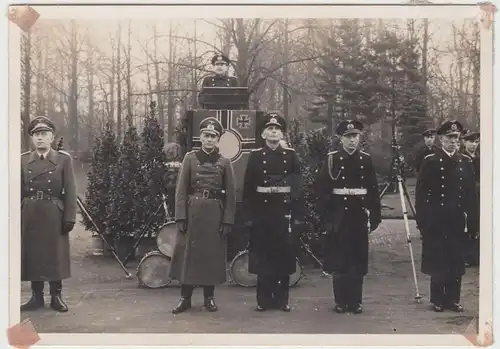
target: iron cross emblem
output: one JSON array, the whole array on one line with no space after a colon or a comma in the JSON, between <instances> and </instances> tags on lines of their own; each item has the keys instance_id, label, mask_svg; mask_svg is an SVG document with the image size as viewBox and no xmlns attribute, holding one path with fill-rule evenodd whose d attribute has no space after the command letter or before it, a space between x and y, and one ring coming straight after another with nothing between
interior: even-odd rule
<instances>
[{"instance_id":1,"label":"iron cross emblem","mask_svg":"<svg viewBox=\"0 0 500 349\"><path fill-rule=\"evenodd\" d=\"M237 122L238 127L242 129L246 129L249 128L250 124L250 119L248 115L247 114L243 114L238 117Z\"/></svg>"}]
</instances>

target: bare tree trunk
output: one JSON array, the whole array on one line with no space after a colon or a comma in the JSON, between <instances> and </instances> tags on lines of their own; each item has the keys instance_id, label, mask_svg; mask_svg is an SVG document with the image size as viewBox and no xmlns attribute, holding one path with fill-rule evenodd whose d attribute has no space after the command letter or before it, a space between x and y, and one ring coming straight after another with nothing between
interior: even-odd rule
<instances>
[{"instance_id":1,"label":"bare tree trunk","mask_svg":"<svg viewBox=\"0 0 500 349\"><path fill-rule=\"evenodd\" d=\"M94 114L94 69L93 65L92 52L88 58L87 78L88 94L88 108L89 112L88 117L88 145L87 150L92 149L93 141L93 136ZM90 47L90 41L89 44Z\"/></svg>"},{"instance_id":2,"label":"bare tree trunk","mask_svg":"<svg viewBox=\"0 0 500 349\"><path fill-rule=\"evenodd\" d=\"M69 107L69 118L71 139L70 144L70 149L75 151L79 150L79 133L78 112L77 108L78 90L78 62L77 39L77 35L76 24L73 19L71 22L71 44L70 48L71 56L71 73Z\"/></svg>"},{"instance_id":3,"label":"bare tree trunk","mask_svg":"<svg viewBox=\"0 0 500 349\"><path fill-rule=\"evenodd\" d=\"M286 17L284 20L284 53L283 57L285 65L283 67L283 83L284 81L283 90L283 109L284 119L288 125L290 121L289 114L289 99L288 90L289 70L288 63L289 59L289 55L288 28L288 20Z\"/></svg>"},{"instance_id":4,"label":"bare tree trunk","mask_svg":"<svg viewBox=\"0 0 500 349\"><path fill-rule=\"evenodd\" d=\"M167 122L167 142L173 142L174 130L175 104L174 97L172 89L174 88L173 84L174 68L174 44L172 34L172 22L170 22L169 33L169 52L168 75L168 99Z\"/></svg>"},{"instance_id":5,"label":"bare tree trunk","mask_svg":"<svg viewBox=\"0 0 500 349\"><path fill-rule=\"evenodd\" d=\"M196 39L192 41L194 42L193 43L192 62L192 70L191 89L192 93L191 98L192 98L191 107L192 108L194 109L197 104L197 68L196 70L197 64L197 43ZM194 33L193 38L196 38L197 35L197 21L195 18L194 23Z\"/></svg>"},{"instance_id":6,"label":"bare tree trunk","mask_svg":"<svg viewBox=\"0 0 500 349\"><path fill-rule=\"evenodd\" d=\"M424 18L423 20L424 24L424 29L422 47L422 83L424 87L424 91L425 103L427 109L428 107L428 88L427 84L428 74L427 60L428 56L428 43L429 39L428 30L429 25L428 18Z\"/></svg>"},{"instance_id":7,"label":"bare tree trunk","mask_svg":"<svg viewBox=\"0 0 500 349\"><path fill-rule=\"evenodd\" d=\"M23 92L24 92L22 120L23 120L24 146L24 150L30 150L30 138L28 132L28 128L30 121L30 107L31 85L31 76L32 78L31 69L31 30L28 31L23 40L24 44L24 71Z\"/></svg>"},{"instance_id":8,"label":"bare tree trunk","mask_svg":"<svg viewBox=\"0 0 500 349\"><path fill-rule=\"evenodd\" d=\"M157 34L156 25L154 25L153 28L154 53L153 51L154 57L155 74L156 86L156 92L157 104L159 112L159 123L161 128L164 134L165 129L164 106L164 101L162 93L160 69L158 61L157 50Z\"/></svg>"},{"instance_id":9,"label":"bare tree trunk","mask_svg":"<svg viewBox=\"0 0 500 349\"><path fill-rule=\"evenodd\" d=\"M117 36L118 41L117 48L116 70L117 84L117 135L118 143L120 143L122 138L122 111L121 88L121 54L120 56L121 48L121 25L122 24L118 23Z\"/></svg>"},{"instance_id":10,"label":"bare tree trunk","mask_svg":"<svg viewBox=\"0 0 500 349\"><path fill-rule=\"evenodd\" d=\"M127 114L134 120L131 101L132 97L131 78L131 20L129 20L128 23L128 41L126 57L127 76L126 80L127 94L126 100L127 106Z\"/></svg>"},{"instance_id":11,"label":"bare tree trunk","mask_svg":"<svg viewBox=\"0 0 500 349\"><path fill-rule=\"evenodd\" d=\"M37 64L36 87L36 95L37 99L36 106L36 115L45 115L45 103L43 93L44 89L43 78L43 73L44 69L42 51L39 47L37 54L37 58L38 64Z\"/></svg>"}]
</instances>

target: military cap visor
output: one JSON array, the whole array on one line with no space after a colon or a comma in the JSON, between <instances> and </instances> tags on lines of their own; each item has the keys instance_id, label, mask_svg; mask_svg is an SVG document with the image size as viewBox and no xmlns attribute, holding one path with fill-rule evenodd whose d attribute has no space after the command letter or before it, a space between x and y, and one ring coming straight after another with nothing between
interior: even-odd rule
<instances>
[{"instance_id":1,"label":"military cap visor","mask_svg":"<svg viewBox=\"0 0 500 349\"><path fill-rule=\"evenodd\" d=\"M45 131L48 131L55 132L55 125L48 118L42 117L37 117L31 121L28 127L28 132L31 137L35 132Z\"/></svg>"},{"instance_id":2,"label":"military cap visor","mask_svg":"<svg viewBox=\"0 0 500 349\"><path fill-rule=\"evenodd\" d=\"M271 126L276 126L282 129L284 131L286 127L286 123L284 119L279 115L275 113L270 113L265 116L265 122L264 129Z\"/></svg>"},{"instance_id":3,"label":"military cap visor","mask_svg":"<svg viewBox=\"0 0 500 349\"><path fill-rule=\"evenodd\" d=\"M447 121L445 122L438 128L437 133L439 135L461 135L461 134L464 129L464 128L461 123L455 120L453 121Z\"/></svg>"},{"instance_id":4,"label":"military cap visor","mask_svg":"<svg viewBox=\"0 0 500 349\"><path fill-rule=\"evenodd\" d=\"M346 120L348 121L343 121L337 126L336 130L336 134L340 136L346 135L349 134L358 134L362 133L363 128L363 124L360 122L356 120Z\"/></svg>"},{"instance_id":5,"label":"military cap visor","mask_svg":"<svg viewBox=\"0 0 500 349\"><path fill-rule=\"evenodd\" d=\"M480 138L480 133L478 132L467 132L463 134L462 138L465 140L470 141L474 141Z\"/></svg>"},{"instance_id":6,"label":"military cap visor","mask_svg":"<svg viewBox=\"0 0 500 349\"><path fill-rule=\"evenodd\" d=\"M229 58L223 55L215 55L212 59L211 61L212 65L213 65L221 63L228 65L229 65L230 61Z\"/></svg>"},{"instance_id":7,"label":"military cap visor","mask_svg":"<svg viewBox=\"0 0 500 349\"><path fill-rule=\"evenodd\" d=\"M218 136L220 136L221 135L223 130L222 126L218 120L214 118L205 118L200 124L200 134L204 132L214 134Z\"/></svg>"},{"instance_id":8,"label":"military cap visor","mask_svg":"<svg viewBox=\"0 0 500 349\"><path fill-rule=\"evenodd\" d=\"M436 130L434 129L428 129L421 134L425 137L427 137L432 136L436 134Z\"/></svg>"}]
</instances>

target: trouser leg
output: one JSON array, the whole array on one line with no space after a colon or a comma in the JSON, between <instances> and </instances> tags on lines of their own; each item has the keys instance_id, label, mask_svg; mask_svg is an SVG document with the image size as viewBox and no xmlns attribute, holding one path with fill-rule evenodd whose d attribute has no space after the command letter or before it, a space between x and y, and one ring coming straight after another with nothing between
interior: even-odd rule
<instances>
[{"instance_id":1,"label":"trouser leg","mask_svg":"<svg viewBox=\"0 0 500 349\"><path fill-rule=\"evenodd\" d=\"M257 280L257 288L256 293L258 306L265 308L271 308L273 301L273 291L275 287L275 279L269 276L258 275Z\"/></svg>"},{"instance_id":2,"label":"trouser leg","mask_svg":"<svg viewBox=\"0 0 500 349\"><path fill-rule=\"evenodd\" d=\"M214 297L215 287L214 285L204 285L203 288L204 298L212 298Z\"/></svg>"},{"instance_id":3,"label":"trouser leg","mask_svg":"<svg viewBox=\"0 0 500 349\"><path fill-rule=\"evenodd\" d=\"M51 281L49 282L50 294L51 295L53 296L60 295L62 291L62 282L61 280L57 280L55 281Z\"/></svg>"},{"instance_id":4,"label":"trouser leg","mask_svg":"<svg viewBox=\"0 0 500 349\"><path fill-rule=\"evenodd\" d=\"M289 300L289 289L290 277L289 275L285 275L276 278L274 284L274 289L275 289L274 293L275 303L277 307L282 307L288 304Z\"/></svg>"},{"instance_id":5,"label":"trouser leg","mask_svg":"<svg viewBox=\"0 0 500 349\"><path fill-rule=\"evenodd\" d=\"M31 289L34 294L43 294L44 286L44 282L42 281L32 281L31 284Z\"/></svg>"},{"instance_id":6,"label":"trouser leg","mask_svg":"<svg viewBox=\"0 0 500 349\"><path fill-rule=\"evenodd\" d=\"M456 277L450 277L447 281L444 286L445 292L445 304L449 305L456 304L460 303L461 285L462 278L463 277L460 276Z\"/></svg>"},{"instance_id":7,"label":"trouser leg","mask_svg":"<svg viewBox=\"0 0 500 349\"><path fill-rule=\"evenodd\" d=\"M183 284L182 286L181 284L181 297L187 299L191 299L193 293L194 287L193 285L187 285Z\"/></svg>"},{"instance_id":8,"label":"trouser leg","mask_svg":"<svg viewBox=\"0 0 500 349\"><path fill-rule=\"evenodd\" d=\"M431 277L430 288L430 302L436 305L441 306L444 304L445 298L445 283L443 279L438 277Z\"/></svg>"},{"instance_id":9,"label":"trouser leg","mask_svg":"<svg viewBox=\"0 0 500 349\"><path fill-rule=\"evenodd\" d=\"M363 276L359 275L349 275L348 279L346 283L346 287L345 290L348 303L351 306L360 305L362 304L363 282Z\"/></svg>"},{"instance_id":10,"label":"trouser leg","mask_svg":"<svg viewBox=\"0 0 500 349\"><path fill-rule=\"evenodd\" d=\"M334 301L337 305L342 306L347 306L348 301L346 296L347 296L346 292L347 284L347 277L343 275L334 274L332 280L333 287Z\"/></svg>"}]
</instances>

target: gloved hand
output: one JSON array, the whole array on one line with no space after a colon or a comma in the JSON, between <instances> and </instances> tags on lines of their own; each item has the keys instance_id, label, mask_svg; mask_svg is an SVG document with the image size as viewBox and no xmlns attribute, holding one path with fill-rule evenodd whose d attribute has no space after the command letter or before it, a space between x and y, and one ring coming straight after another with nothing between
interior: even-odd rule
<instances>
[{"instance_id":1,"label":"gloved hand","mask_svg":"<svg viewBox=\"0 0 500 349\"><path fill-rule=\"evenodd\" d=\"M66 235L67 234L73 230L75 223L76 222L63 222L62 231L62 235Z\"/></svg>"},{"instance_id":2,"label":"gloved hand","mask_svg":"<svg viewBox=\"0 0 500 349\"><path fill-rule=\"evenodd\" d=\"M182 234L186 234L187 230L187 226L186 221L182 220L184 221L178 221L176 224L178 232Z\"/></svg>"},{"instance_id":3,"label":"gloved hand","mask_svg":"<svg viewBox=\"0 0 500 349\"><path fill-rule=\"evenodd\" d=\"M226 237L231 231L232 230L232 226L228 224L222 224L221 229L220 227L220 232L221 236Z\"/></svg>"}]
</instances>

